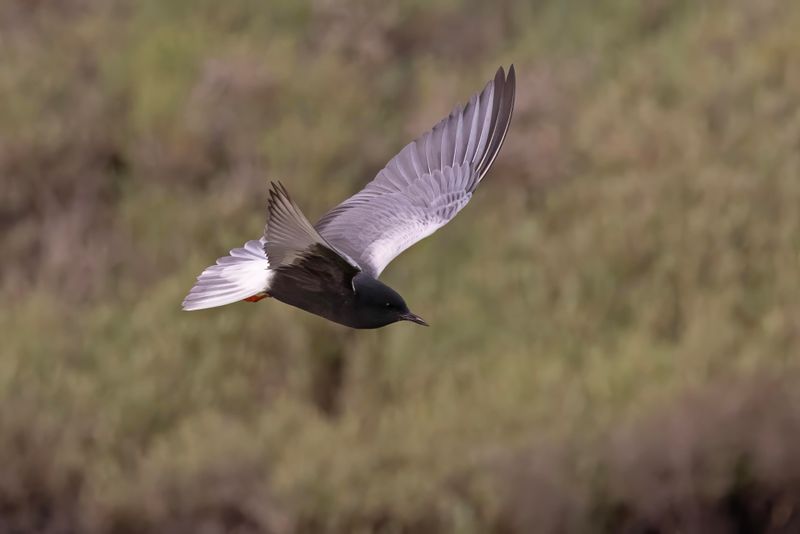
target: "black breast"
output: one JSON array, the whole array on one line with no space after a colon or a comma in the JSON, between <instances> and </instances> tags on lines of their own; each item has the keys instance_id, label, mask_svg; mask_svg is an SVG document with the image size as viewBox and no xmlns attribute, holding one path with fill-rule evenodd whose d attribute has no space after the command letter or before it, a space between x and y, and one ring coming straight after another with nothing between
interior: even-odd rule
<instances>
[{"instance_id":1,"label":"black breast","mask_svg":"<svg viewBox=\"0 0 800 534\"><path fill-rule=\"evenodd\" d=\"M290 265L281 266L276 269L269 288L269 294L280 301L347 326L358 327L355 311L355 303L352 279L359 271L333 251L321 245L314 245Z\"/></svg>"}]
</instances>

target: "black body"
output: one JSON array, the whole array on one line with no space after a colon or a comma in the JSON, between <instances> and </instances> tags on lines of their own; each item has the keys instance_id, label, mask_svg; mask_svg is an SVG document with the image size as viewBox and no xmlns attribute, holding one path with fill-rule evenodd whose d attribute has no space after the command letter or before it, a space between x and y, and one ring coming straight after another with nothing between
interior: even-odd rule
<instances>
[{"instance_id":1,"label":"black body","mask_svg":"<svg viewBox=\"0 0 800 534\"><path fill-rule=\"evenodd\" d=\"M269 295L280 301L346 326L361 329L378 328L402 320L406 320L428 326L423 320L410 312L405 302L398 293L378 280L358 270L333 251L321 245L315 245L296 262L277 269L269 291Z\"/></svg>"}]
</instances>

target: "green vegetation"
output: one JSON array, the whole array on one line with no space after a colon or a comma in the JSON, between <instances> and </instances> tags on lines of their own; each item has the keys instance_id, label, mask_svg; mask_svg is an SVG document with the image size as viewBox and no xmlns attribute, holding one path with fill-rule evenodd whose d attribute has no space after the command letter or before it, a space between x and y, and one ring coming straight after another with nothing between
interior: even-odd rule
<instances>
[{"instance_id":1,"label":"green vegetation","mask_svg":"<svg viewBox=\"0 0 800 534\"><path fill-rule=\"evenodd\" d=\"M800 357L800 3L777 0L671 0L405 1L383 7L360 0L65 0L57 2L0 2L0 293L0 532L473 533L588 532L800 532ZM269 300L195 313L180 312L180 302L200 270L229 249L262 232L267 180L280 179L312 219L359 188L395 153L512 60L518 71L518 103L507 144L472 204L450 225L404 254L383 275L433 327L399 326L356 333Z\"/></svg>"}]
</instances>

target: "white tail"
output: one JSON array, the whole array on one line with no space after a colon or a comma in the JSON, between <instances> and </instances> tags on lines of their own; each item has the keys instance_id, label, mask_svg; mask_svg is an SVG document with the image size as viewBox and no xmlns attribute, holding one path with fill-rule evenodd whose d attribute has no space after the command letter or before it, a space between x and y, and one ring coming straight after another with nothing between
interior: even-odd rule
<instances>
[{"instance_id":1,"label":"white tail","mask_svg":"<svg viewBox=\"0 0 800 534\"><path fill-rule=\"evenodd\" d=\"M274 273L269 268L270 264L264 251L264 240L250 240L243 247L231 250L229 255L218 259L216 264L205 269L200 275L197 282L183 301L183 310L190 311L220 306L243 300L264 293L268 290L270 281Z\"/></svg>"}]
</instances>

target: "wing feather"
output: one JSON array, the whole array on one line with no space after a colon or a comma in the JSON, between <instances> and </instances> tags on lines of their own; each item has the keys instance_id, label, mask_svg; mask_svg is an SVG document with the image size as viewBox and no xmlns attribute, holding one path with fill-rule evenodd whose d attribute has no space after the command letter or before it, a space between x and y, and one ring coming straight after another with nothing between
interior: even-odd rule
<instances>
[{"instance_id":1,"label":"wing feather","mask_svg":"<svg viewBox=\"0 0 800 534\"><path fill-rule=\"evenodd\" d=\"M474 95L474 104L471 108L469 134L465 155L466 160L472 161L473 156L475 152L478 141L479 133L479 125L481 122L481 95ZM487 88L484 93L489 89Z\"/></svg>"},{"instance_id":2,"label":"wing feather","mask_svg":"<svg viewBox=\"0 0 800 534\"><path fill-rule=\"evenodd\" d=\"M464 141L464 114L462 109L457 115L457 124L454 142L453 167L457 164L463 163L466 149Z\"/></svg>"},{"instance_id":3,"label":"wing feather","mask_svg":"<svg viewBox=\"0 0 800 534\"><path fill-rule=\"evenodd\" d=\"M355 262L345 254L343 254L325 240L308 220L280 182L272 182L267 210L268 216L264 234L263 247L270 264L275 268L293 263L308 250L316 245L329 249L343 258L347 262L355 266ZM244 249L250 254L256 254L254 246L249 249Z\"/></svg>"},{"instance_id":4,"label":"wing feather","mask_svg":"<svg viewBox=\"0 0 800 534\"><path fill-rule=\"evenodd\" d=\"M408 247L432 233L448 222L466 205L475 189L493 163L503 144L512 116L515 91L515 72L512 64L507 75L501 67L480 93L473 95L464 107L457 107L431 130L405 146L365 188L324 215L314 227L321 237L343 254L351 258L367 273L377 277L391 260Z\"/></svg>"}]
</instances>

